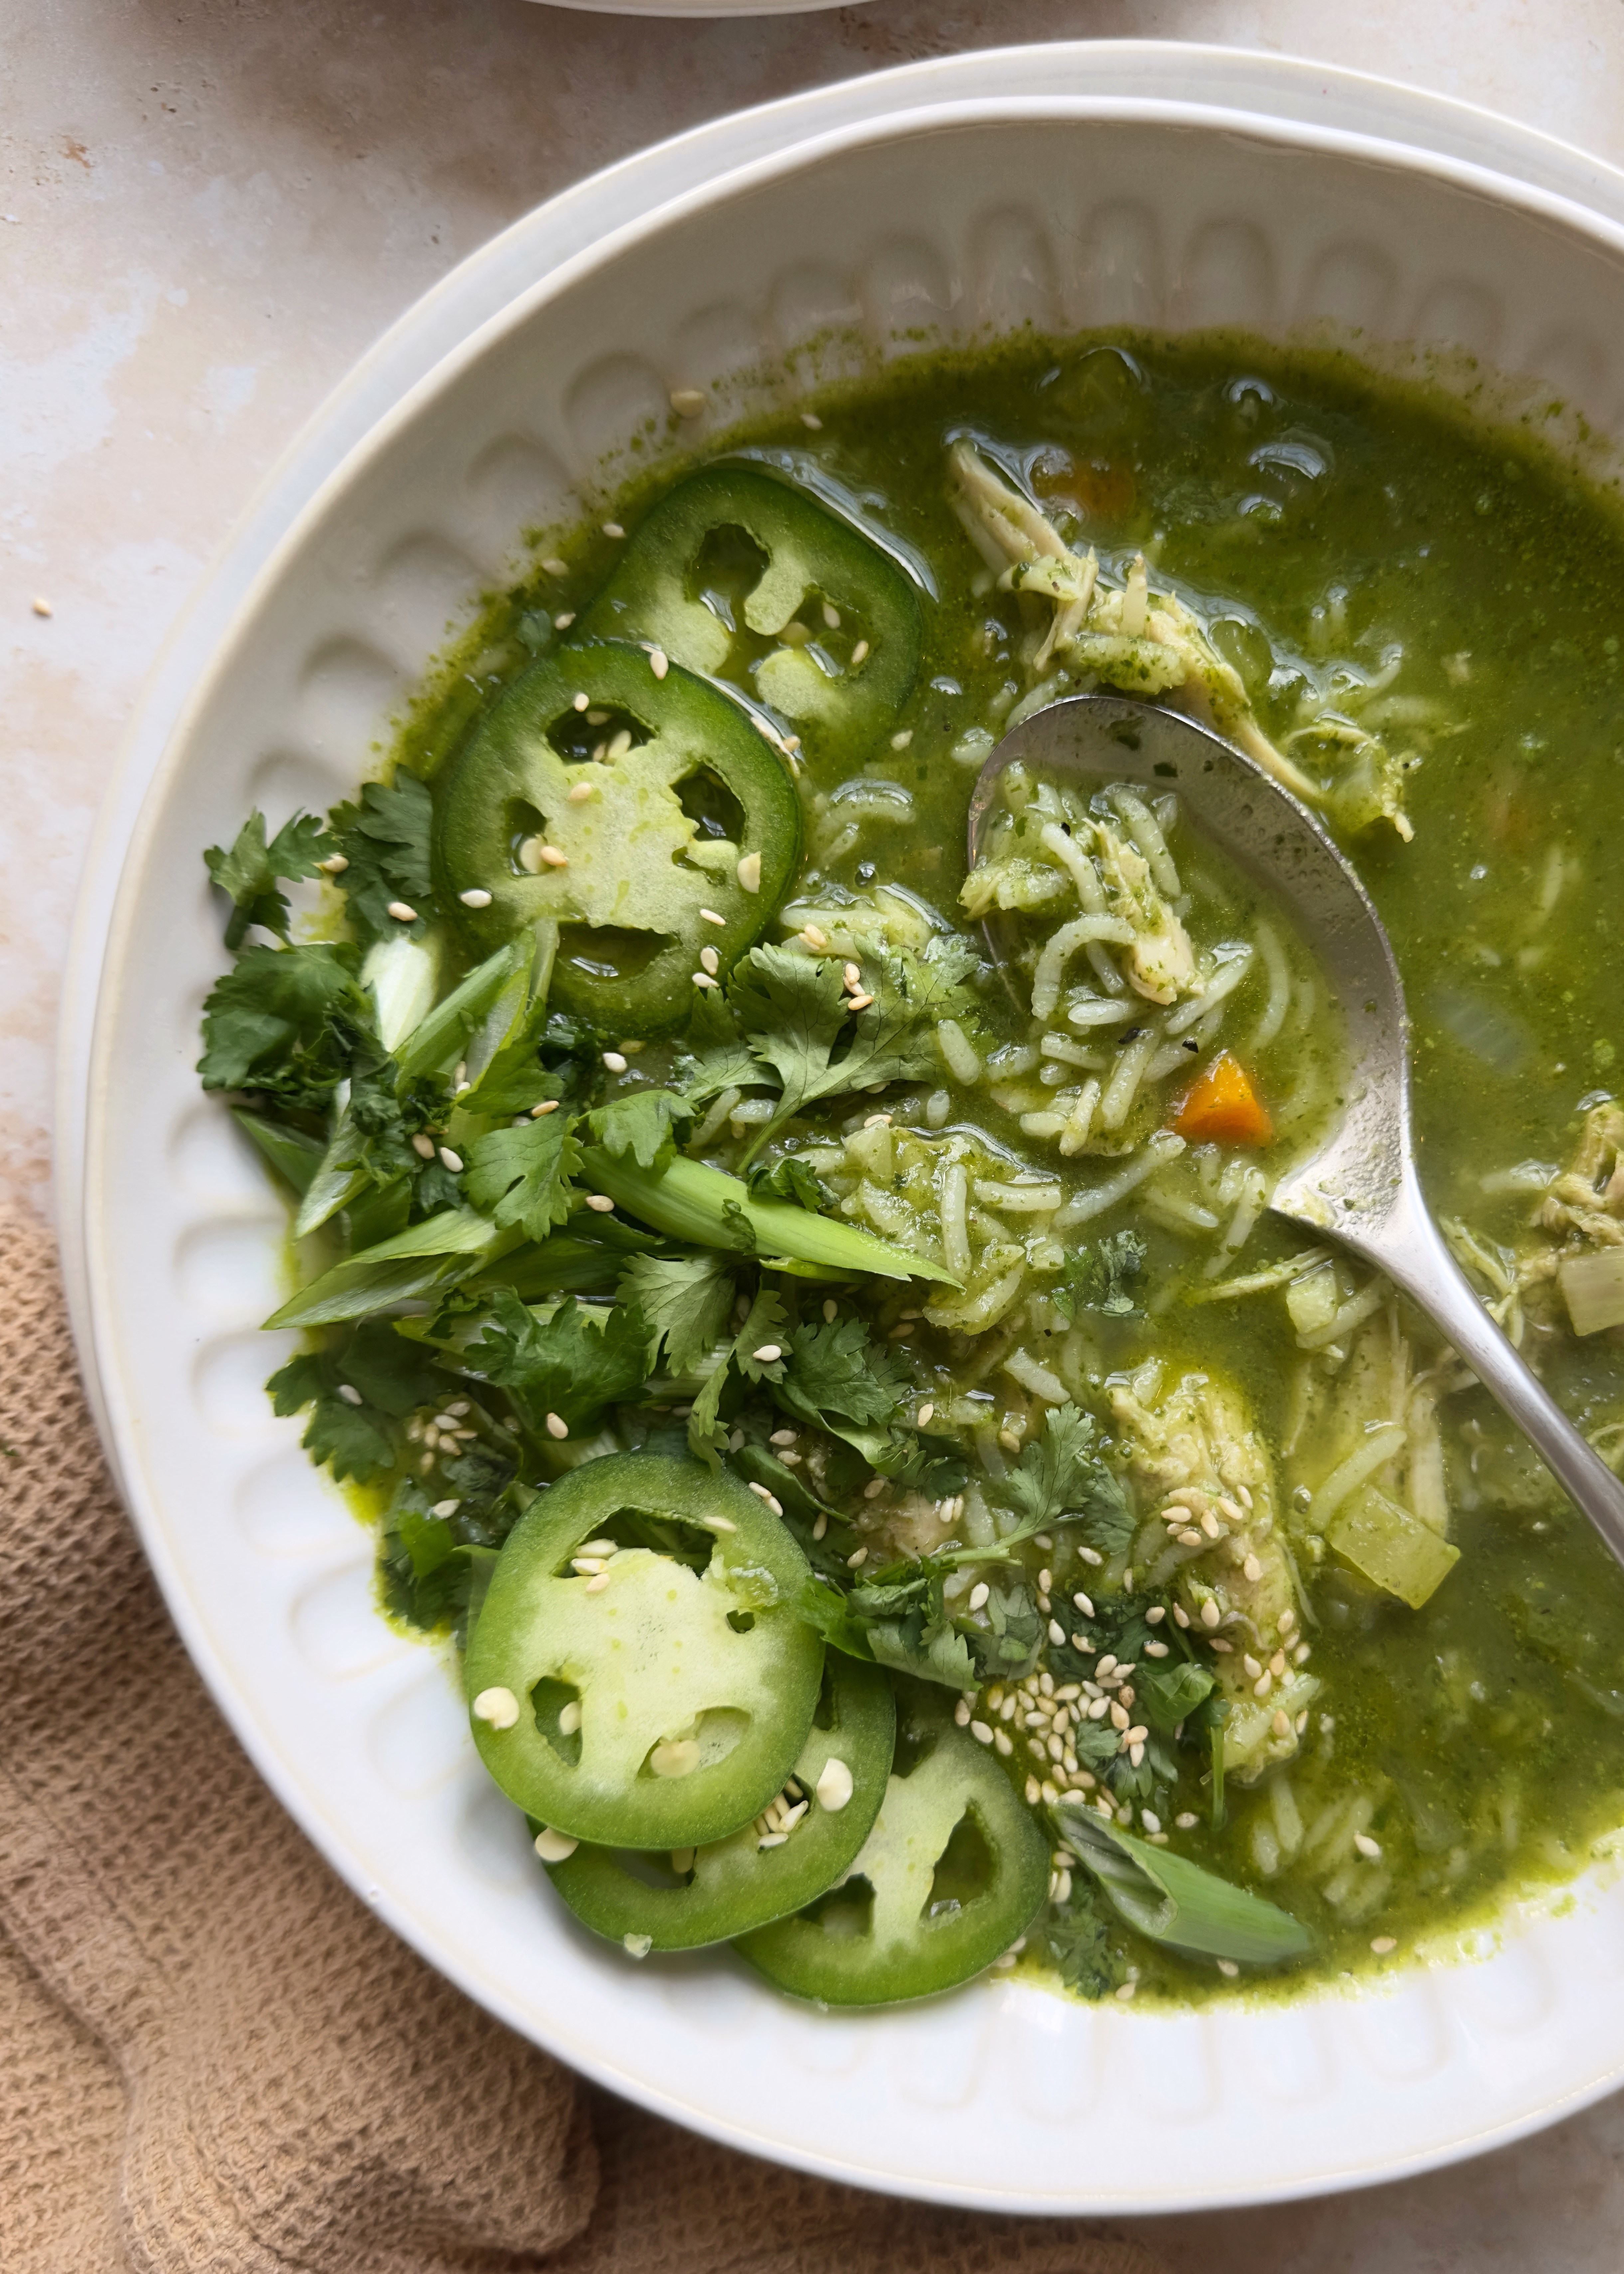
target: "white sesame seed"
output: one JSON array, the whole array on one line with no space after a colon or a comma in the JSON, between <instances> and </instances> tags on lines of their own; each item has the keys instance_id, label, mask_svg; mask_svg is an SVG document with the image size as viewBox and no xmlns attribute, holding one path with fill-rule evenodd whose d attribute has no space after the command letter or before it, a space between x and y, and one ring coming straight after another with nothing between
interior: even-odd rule
<instances>
[{"instance_id":1,"label":"white sesame seed","mask_svg":"<svg viewBox=\"0 0 1624 2274\"><path fill-rule=\"evenodd\" d=\"M755 1362L763 1365L770 1365L777 1362L782 1356L782 1346L775 1343L767 1343L756 1348L752 1354Z\"/></svg>"},{"instance_id":2,"label":"white sesame seed","mask_svg":"<svg viewBox=\"0 0 1624 2274\"><path fill-rule=\"evenodd\" d=\"M656 647L650 651L650 661L651 671L658 681L663 681L669 668L668 659L662 649Z\"/></svg>"},{"instance_id":3,"label":"white sesame seed","mask_svg":"<svg viewBox=\"0 0 1624 2274\"><path fill-rule=\"evenodd\" d=\"M1281 1613L1277 1623L1282 1635L1289 1634L1296 1623L1296 1612L1292 1608L1289 1607Z\"/></svg>"},{"instance_id":4,"label":"white sesame seed","mask_svg":"<svg viewBox=\"0 0 1624 2274\"><path fill-rule=\"evenodd\" d=\"M1175 1819L1176 1827L1184 1831L1194 1828L1199 1821L1199 1817L1194 1812L1185 1811L1177 1816Z\"/></svg>"},{"instance_id":5,"label":"white sesame seed","mask_svg":"<svg viewBox=\"0 0 1624 2274\"><path fill-rule=\"evenodd\" d=\"M1079 1558L1093 1568L1100 1567L1104 1562L1102 1553L1086 1546L1079 1545L1076 1551Z\"/></svg>"},{"instance_id":6,"label":"white sesame seed","mask_svg":"<svg viewBox=\"0 0 1624 2274\"><path fill-rule=\"evenodd\" d=\"M821 430L823 423L820 418L811 411L803 411L801 415L801 422L808 430L816 432Z\"/></svg>"},{"instance_id":7,"label":"white sesame seed","mask_svg":"<svg viewBox=\"0 0 1624 2274\"><path fill-rule=\"evenodd\" d=\"M393 900L387 904L387 912L391 918L401 922L411 922L417 920L417 912L407 903L400 900Z\"/></svg>"},{"instance_id":8,"label":"white sesame seed","mask_svg":"<svg viewBox=\"0 0 1624 2274\"><path fill-rule=\"evenodd\" d=\"M555 1412L549 1412L545 1417L545 1427L548 1433L554 1440L562 1441L568 1437L568 1426Z\"/></svg>"},{"instance_id":9,"label":"white sesame seed","mask_svg":"<svg viewBox=\"0 0 1624 2274\"><path fill-rule=\"evenodd\" d=\"M1135 1993L1137 1985L1132 1980L1123 1984L1114 1993L1117 2001L1125 2002L1131 2001Z\"/></svg>"},{"instance_id":10,"label":"white sesame seed","mask_svg":"<svg viewBox=\"0 0 1624 2274\"><path fill-rule=\"evenodd\" d=\"M1368 1859L1376 1860L1380 1858L1383 1851L1380 1843L1368 1834L1360 1832L1354 1834L1354 1846L1359 1854Z\"/></svg>"},{"instance_id":11,"label":"white sesame seed","mask_svg":"<svg viewBox=\"0 0 1624 2274\"><path fill-rule=\"evenodd\" d=\"M613 521L605 521L602 525L602 533L607 538L617 540L622 538L625 534L624 528L619 523Z\"/></svg>"},{"instance_id":12,"label":"white sesame seed","mask_svg":"<svg viewBox=\"0 0 1624 2274\"><path fill-rule=\"evenodd\" d=\"M54 614L54 609L50 601L42 596L35 596L32 603L33 614L42 619L50 619Z\"/></svg>"},{"instance_id":13,"label":"white sesame seed","mask_svg":"<svg viewBox=\"0 0 1624 2274\"><path fill-rule=\"evenodd\" d=\"M462 904L471 909L482 909L490 906L492 899L492 893L484 888L476 887L466 890L458 895Z\"/></svg>"},{"instance_id":14,"label":"white sesame seed","mask_svg":"<svg viewBox=\"0 0 1624 2274\"><path fill-rule=\"evenodd\" d=\"M718 927L725 926L726 920L724 915L708 907L702 907L698 912L702 920Z\"/></svg>"},{"instance_id":15,"label":"white sesame seed","mask_svg":"<svg viewBox=\"0 0 1624 2274\"><path fill-rule=\"evenodd\" d=\"M887 1488L886 1480L882 1476L876 1476L870 1479L863 1489L863 1497L867 1500L874 1500L883 1495Z\"/></svg>"},{"instance_id":16,"label":"white sesame seed","mask_svg":"<svg viewBox=\"0 0 1624 2274\"><path fill-rule=\"evenodd\" d=\"M535 1119L544 1118L557 1111L559 1107L559 1100L543 1100L530 1109L530 1118Z\"/></svg>"},{"instance_id":17,"label":"white sesame seed","mask_svg":"<svg viewBox=\"0 0 1624 2274\"><path fill-rule=\"evenodd\" d=\"M1380 1936L1371 1940L1370 1948L1375 1954L1386 1955L1396 1948L1396 1939L1390 1936Z\"/></svg>"},{"instance_id":18,"label":"white sesame seed","mask_svg":"<svg viewBox=\"0 0 1624 2274\"><path fill-rule=\"evenodd\" d=\"M866 659L869 651L869 643L865 639L860 639L854 645L850 658L851 665L855 667L861 665Z\"/></svg>"},{"instance_id":19,"label":"white sesame seed","mask_svg":"<svg viewBox=\"0 0 1624 2274\"><path fill-rule=\"evenodd\" d=\"M352 1385L346 1383L338 1384L337 1395L347 1404L357 1407L363 1404L364 1401L361 1392Z\"/></svg>"},{"instance_id":20,"label":"white sesame seed","mask_svg":"<svg viewBox=\"0 0 1624 2274\"><path fill-rule=\"evenodd\" d=\"M1240 1972L1238 1964L1231 1960L1221 1959L1217 1962L1218 1970L1227 1978L1235 1979Z\"/></svg>"},{"instance_id":21,"label":"white sesame seed","mask_svg":"<svg viewBox=\"0 0 1624 2274\"><path fill-rule=\"evenodd\" d=\"M1263 1670L1261 1663L1250 1654L1243 1654L1243 1668L1249 1678L1255 1681L1261 1674Z\"/></svg>"},{"instance_id":22,"label":"white sesame seed","mask_svg":"<svg viewBox=\"0 0 1624 2274\"><path fill-rule=\"evenodd\" d=\"M560 631L566 630L571 627L576 619L574 611L564 611L555 615L553 620L554 629Z\"/></svg>"},{"instance_id":23,"label":"white sesame seed","mask_svg":"<svg viewBox=\"0 0 1624 2274\"><path fill-rule=\"evenodd\" d=\"M826 1763L815 1788L819 1805L830 1813L837 1813L843 1810L851 1799L854 1787L853 1773L848 1765L838 1757L831 1756Z\"/></svg>"},{"instance_id":24,"label":"white sesame seed","mask_svg":"<svg viewBox=\"0 0 1624 2274\"><path fill-rule=\"evenodd\" d=\"M677 388L671 391L669 400L672 407L678 416L686 418L692 418L702 415L705 407L705 397L701 390L695 388Z\"/></svg>"},{"instance_id":25,"label":"white sesame seed","mask_svg":"<svg viewBox=\"0 0 1624 2274\"><path fill-rule=\"evenodd\" d=\"M737 865L737 881L743 891L753 895L759 892L761 884L762 857L759 853L751 853L742 858Z\"/></svg>"},{"instance_id":26,"label":"white sesame seed","mask_svg":"<svg viewBox=\"0 0 1624 2274\"><path fill-rule=\"evenodd\" d=\"M913 738L913 730L903 730L891 737L891 746L893 749L900 750L908 747Z\"/></svg>"},{"instance_id":27,"label":"white sesame seed","mask_svg":"<svg viewBox=\"0 0 1624 2274\"><path fill-rule=\"evenodd\" d=\"M989 1725L979 1720L974 1720L969 1723L970 1734L978 1743L985 1746L992 1745L994 1732Z\"/></svg>"},{"instance_id":28,"label":"white sesame seed","mask_svg":"<svg viewBox=\"0 0 1624 2274\"><path fill-rule=\"evenodd\" d=\"M568 573L568 564L561 559L554 557L545 559L541 565L545 573L553 576L562 576Z\"/></svg>"},{"instance_id":29,"label":"white sesame seed","mask_svg":"<svg viewBox=\"0 0 1624 2274\"><path fill-rule=\"evenodd\" d=\"M847 1569L860 1569L868 1559L869 1550L864 1547L857 1549L846 1558Z\"/></svg>"},{"instance_id":30,"label":"white sesame seed","mask_svg":"<svg viewBox=\"0 0 1624 2274\"><path fill-rule=\"evenodd\" d=\"M961 1695L955 1703L953 1718L959 1728L967 1727L971 1717L971 1709L967 1697Z\"/></svg>"},{"instance_id":31,"label":"white sesame seed","mask_svg":"<svg viewBox=\"0 0 1624 2274\"><path fill-rule=\"evenodd\" d=\"M1200 1613L1201 1623L1209 1630L1217 1628L1221 1622L1222 1614L1215 1600L1209 1597L1201 1605Z\"/></svg>"},{"instance_id":32,"label":"white sesame seed","mask_svg":"<svg viewBox=\"0 0 1624 2274\"><path fill-rule=\"evenodd\" d=\"M860 1012L870 1006L875 999L871 993L859 992L849 996L847 999L847 1008L853 1013Z\"/></svg>"},{"instance_id":33,"label":"white sesame seed","mask_svg":"<svg viewBox=\"0 0 1624 2274\"><path fill-rule=\"evenodd\" d=\"M584 692L577 690L572 697L572 706L576 712L585 713L589 707L589 698Z\"/></svg>"},{"instance_id":34,"label":"white sesame seed","mask_svg":"<svg viewBox=\"0 0 1624 2274\"><path fill-rule=\"evenodd\" d=\"M610 1583L610 1572L604 1570L589 1578L585 1592L590 1593L601 1593Z\"/></svg>"},{"instance_id":35,"label":"white sesame seed","mask_svg":"<svg viewBox=\"0 0 1624 2274\"><path fill-rule=\"evenodd\" d=\"M715 977L719 969L719 954L714 947L707 945L700 950L700 960L702 968L708 974Z\"/></svg>"},{"instance_id":36,"label":"white sesame seed","mask_svg":"<svg viewBox=\"0 0 1624 2274\"><path fill-rule=\"evenodd\" d=\"M555 869L568 866L569 856L559 847L550 845L542 845L538 850L538 857L542 862Z\"/></svg>"},{"instance_id":37,"label":"white sesame seed","mask_svg":"<svg viewBox=\"0 0 1624 2274\"><path fill-rule=\"evenodd\" d=\"M493 1686L484 1690L474 1698L471 1708L474 1717L493 1728L500 1730L514 1727L519 1720L520 1707L516 1696L506 1687Z\"/></svg>"},{"instance_id":38,"label":"white sesame seed","mask_svg":"<svg viewBox=\"0 0 1624 2274\"><path fill-rule=\"evenodd\" d=\"M456 1175L462 1172L464 1166L462 1157L448 1146L441 1145L439 1149L439 1157L441 1164L449 1174Z\"/></svg>"},{"instance_id":39,"label":"white sesame seed","mask_svg":"<svg viewBox=\"0 0 1624 2274\"><path fill-rule=\"evenodd\" d=\"M1262 1577L1262 1566L1259 1560L1254 1555L1248 1555L1244 1560L1243 1566L1244 1574L1249 1582L1256 1582Z\"/></svg>"},{"instance_id":40,"label":"white sesame seed","mask_svg":"<svg viewBox=\"0 0 1624 2274\"><path fill-rule=\"evenodd\" d=\"M615 1050L603 1052L603 1065L611 1073L620 1074L627 1071L628 1061L621 1052Z\"/></svg>"},{"instance_id":41,"label":"white sesame seed","mask_svg":"<svg viewBox=\"0 0 1624 2274\"><path fill-rule=\"evenodd\" d=\"M535 1837L533 1844L536 1854L545 1864L557 1864L565 1861L575 1851L578 1842L574 1837L545 1826Z\"/></svg>"},{"instance_id":42,"label":"white sesame seed","mask_svg":"<svg viewBox=\"0 0 1624 2274\"><path fill-rule=\"evenodd\" d=\"M1048 1631L1049 1638L1051 1644L1057 1646L1064 1644L1066 1640L1066 1633L1063 1625L1056 1620L1051 1619L1049 1623Z\"/></svg>"},{"instance_id":43,"label":"white sesame seed","mask_svg":"<svg viewBox=\"0 0 1624 2274\"><path fill-rule=\"evenodd\" d=\"M691 975L692 983L695 986L703 990L718 988L720 981L704 970L696 970Z\"/></svg>"},{"instance_id":44,"label":"white sesame seed","mask_svg":"<svg viewBox=\"0 0 1624 2274\"><path fill-rule=\"evenodd\" d=\"M579 1698L569 1699L559 1711L558 1721L559 1734L568 1736L578 1733L582 1726L583 1708Z\"/></svg>"},{"instance_id":45,"label":"white sesame seed","mask_svg":"<svg viewBox=\"0 0 1624 2274\"><path fill-rule=\"evenodd\" d=\"M568 793L568 802L579 804L590 801L598 794L598 786L590 780L582 779L573 784Z\"/></svg>"}]
</instances>

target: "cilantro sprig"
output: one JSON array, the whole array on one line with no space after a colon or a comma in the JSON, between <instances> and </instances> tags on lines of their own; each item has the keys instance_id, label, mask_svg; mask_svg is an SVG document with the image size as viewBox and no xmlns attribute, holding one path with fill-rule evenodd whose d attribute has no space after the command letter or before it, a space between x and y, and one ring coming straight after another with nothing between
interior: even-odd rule
<instances>
[{"instance_id":1,"label":"cilantro sprig","mask_svg":"<svg viewBox=\"0 0 1624 2274\"><path fill-rule=\"evenodd\" d=\"M967 983L979 963L964 943L936 940L920 953L887 948L868 958L862 968L864 1007L853 1011L839 964L779 945L758 946L737 967L726 990L725 1002L703 1013L702 1048L689 1067L688 1095L695 1105L731 1087L776 1088L779 1096L771 1117L758 1128L744 1156L747 1163L811 1104L852 1092L925 1077L938 1065L934 1030L940 1019L969 1015L974 1001Z\"/></svg>"},{"instance_id":2,"label":"cilantro sprig","mask_svg":"<svg viewBox=\"0 0 1624 2274\"><path fill-rule=\"evenodd\" d=\"M316 877L323 862L339 852L339 845L322 819L297 811L267 842L266 817L257 809L252 811L229 849L212 846L203 855L212 881L233 903L224 936L227 949L237 950L251 927L257 925L286 940L290 906L277 885Z\"/></svg>"}]
</instances>

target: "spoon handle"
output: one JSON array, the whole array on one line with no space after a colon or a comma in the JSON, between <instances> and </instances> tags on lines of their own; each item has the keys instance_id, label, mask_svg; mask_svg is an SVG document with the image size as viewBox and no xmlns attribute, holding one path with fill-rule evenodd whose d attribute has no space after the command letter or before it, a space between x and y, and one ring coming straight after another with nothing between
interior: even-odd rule
<instances>
[{"instance_id":1,"label":"spoon handle","mask_svg":"<svg viewBox=\"0 0 1624 2274\"><path fill-rule=\"evenodd\" d=\"M1383 1271L1424 1311L1520 1431L1525 1434L1556 1480L1596 1529L1618 1561L1624 1565L1624 1485L1581 1434L1486 1311L1436 1228L1412 1177L1406 1178L1396 1203L1382 1224L1368 1236L1343 1222L1336 1230L1343 1243Z\"/></svg>"}]
</instances>

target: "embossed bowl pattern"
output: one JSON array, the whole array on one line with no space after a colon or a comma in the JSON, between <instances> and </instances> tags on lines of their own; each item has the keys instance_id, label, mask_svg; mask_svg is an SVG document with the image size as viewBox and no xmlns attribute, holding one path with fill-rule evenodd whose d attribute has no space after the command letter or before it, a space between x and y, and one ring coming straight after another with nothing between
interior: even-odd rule
<instances>
[{"instance_id":1,"label":"embossed bowl pattern","mask_svg":"<svg viewBox=\"0 0 1624 2274\"><path fill-rule=\"evenodd\" d=\"M673 388L705 387L715 421L793 400L818 380L938 342L1122 323L1317 337L1537 417L1575 459L1608 474L1624 425L1624 231L1545 192L1357 136L1166 102L1049 97L920 109L785 148L621 225L475 330L402 397L312 499L263 567L180 718L139 814L113 913L94 1043L86 1139L85 1219L94 1359L116 1458L146 1541L190 1644L263 1770L335 1864L427 1956L509 2023L621 2091L753 2150L874 2186L996 2208L1174 2210L1359 2183L1467 2152L1563 2112L1624 2076L1624 1893L1590 1883L1565 1916L1530 1912L1470 1962L1410 1965L1380 1989L1179 2017L1077 2006L1008 1982L898 2014L838 2019L786 2006L722 1956L629 1966L577 1931L541 1885L520 1823L483 1778L446 1663L390 1630L372 1604L370 1540L271 1412L260 1385L292 1341L257 1329L279 1297L283 1218L222 1108L195 1090L196 1020L222 953L198 851L234 830L247 805L325 807L369 768L423 663L520 555L520 534L591 512L636 436L644 464L703 437L669 412Z\"/></svg>"}]
</instances>

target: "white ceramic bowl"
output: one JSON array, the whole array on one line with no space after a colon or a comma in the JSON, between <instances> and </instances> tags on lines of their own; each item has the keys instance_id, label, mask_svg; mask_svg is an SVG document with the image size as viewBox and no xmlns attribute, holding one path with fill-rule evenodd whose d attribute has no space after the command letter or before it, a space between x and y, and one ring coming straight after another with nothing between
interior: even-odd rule
<instances>
[{"instance_id":1,"label":"white ceramic bowl","mask_svg":"<svg viewBox=\"0 0 1624 2274\"><path fill-rule=\"evenodd\" d=\"M196 1018L222 954L198 851L235 828L248 804L323 806L351 787L425 658L515 553L517 531L590 509L602 462L679 387L703 385L733 410L787 400L786 354L816 339L823 369L1026 321L1056 330L1111 321L1357 336L1364 353L1461 386L1493 366L1502 402L1569 406L1552 430L1602 464L1624 429L1624 231L1560 198L1471 166L1350 134L1177 102L1050 94L917 109L782 147L618 226L560 262L410 388L305 505L259 569L169 735L136 820L109 930L86 1106L84 1221L93 1358L112 1449L144 1539L188 1643L264 1773L339 1869L432 1961L514 2026L618 2090L747 2149L869 2185L1000 2209L1169 2210L1357 2184L1471 2151L1565 2112L1624 2077L1624 1893L1589 1885L1568 1916L1522 1917L1494 1954L1411 1968L1389 1989L1181 2019L1070 2005L1019 1984L981 1984L919 2010L839 2020L790 2008L723 1958L628 1965L575 1931L540 1885L518 1821L485 1783L444 1666L390 1632L371 1608L371 1544L267 1408L259 1385L287 1341L256 1331L275 1299L280 1214L221 1109L195 1092Z\"/></svg>"}]
</instances>

